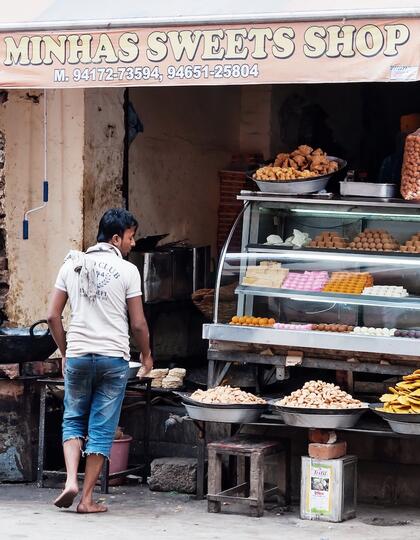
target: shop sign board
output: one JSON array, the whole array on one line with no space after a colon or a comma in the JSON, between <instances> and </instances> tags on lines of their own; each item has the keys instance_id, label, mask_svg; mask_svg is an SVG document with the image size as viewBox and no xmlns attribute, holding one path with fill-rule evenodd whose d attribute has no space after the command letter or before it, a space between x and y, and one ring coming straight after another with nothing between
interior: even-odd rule
<instances>
[{"instance_id":1,"label":"shop sign board","mask_svg":"<svg viewBox=\"0 0 420 540\"><path fill-rule=\"evenodd\" d=\"M0 87L13 88L49 88L127 86L239 85L248 84L365 82L374 81L415 81L420 79L420 20L414 19L301 22L291 23L172 27L164 28L132 28L97 30L0 33Z\"/></svg>"}]
</instances>

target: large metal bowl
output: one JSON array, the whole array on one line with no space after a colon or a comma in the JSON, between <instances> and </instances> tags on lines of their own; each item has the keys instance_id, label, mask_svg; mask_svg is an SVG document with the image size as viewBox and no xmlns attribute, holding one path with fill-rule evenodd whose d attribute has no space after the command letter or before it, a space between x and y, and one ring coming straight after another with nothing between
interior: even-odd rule
<instances>
[{"instance_id":1,"label":"large metal bowl","mask_svg":"<svg viewBox=\"0 0 420 540\"><path fill-rule=\"evenodd\" d=\"M293 426L310 428L329 429L351 428L357 423L360 418L366 411L367 407L351 409L315 409L288 407L274 405L274 408L279 411L285 424Z\"/></svg>"},{"instance_id":2,"label":"large metal bowl","mask_svg":"<svg viewBox=\"0 0 420 540\"><path fill-rule=\"evenodd\" d=\"M308 180L276 181L263 181L255 180L252 176L249 176L258 186L262 192L274 193L284 195L314 193L320 191L326 187L330 179L348 165L345 160L332 156L326 156L331 161L336 161L339 166L338 170L332 173L320 176L313 177Z\"/></svg>"},{"instance_id":3,"label":"large metal bowl","mask_svg":"<svg viewBox=\"0 0 420 540\"><path fill-rule=\"evenodd\" d=\"M183 402L189 417L196 420L214 422L243 424L257 422L264 410L255 408L243 409L245 408L213 408L208 406L206 407L193 405Z\"/></svg>"},{"instance_id":4,"label":"large metal bowl","mask_svg":"<svg viewBox=\"0 0 420 540\"><path fill-rule=\"evenodd\" d=\"M391 421L395 422L404 423L415 423L420 424L420 414L413 414L391 413L378 410L378 408L382 408L384 404L380 402L380 403L369 404L369 408L376 414L383 418L385 420L389 422Z\"/></svg>"},{"instance_id":5,"label":"large metal bowl","mask_svg":"<svg viewBox=\"0 0 420 540\"><path fill-rule=\"evenodd\" d=\"M397 433L409 435L420 435L420 423L413 423L389 420L388 419L388 423L392 430ZM413 415L408 415L411 416Z\"/></svg>"},{"instance_id":6,"label":"large metal bowl","mask_svg":"<svg viewBox=\"0 0 420 540\"><path fill-rule=\"evenodd\" d=\"M260 418L261 414L267 410L268 404L245 404L239 405L225 404L207 404L196 401L190 398L190 394L179 392L174 392L182 398L182 402L185 407L190 418L197 420L206 421L228 423L237 423L242 424L255 422Z\"/></svg>"}]
</instances>

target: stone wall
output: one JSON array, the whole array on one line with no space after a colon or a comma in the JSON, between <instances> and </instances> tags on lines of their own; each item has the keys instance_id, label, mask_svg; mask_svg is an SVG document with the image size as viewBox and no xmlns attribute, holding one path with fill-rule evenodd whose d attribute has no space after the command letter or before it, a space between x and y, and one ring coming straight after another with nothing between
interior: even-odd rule
<instances>
[{"instance_id":1,"label":"stone wall","mask_svg":"<svg viewBox=\"0 0 420 540\"><path fill-rule=\"evenodd\" d=\"M0 130L0 322L1 324L2 315L6 300L6 296L9 288L8 269L6 254L6 243L5 214L5 178L4 174L5 156L5 135Z\"/></svg>"},{"instance_id":2,"label":"stone wall","mask_svg":"<svg viewBox=\"0 0 420 540\"><path fill-rule=\"evenodd\" d=\"M83 207L84 97L84 91L78 89L48 90L48 128L47 137L48 157L49 202L44 209L29 216L29 240L22 240L22 223L25 212L30 209L39 206L42 200L42 182L44 177L43 113L44 95L42 91L9 91L6 99L0 106L0 131L6 139L4 173L5 192L3 218L7 235L7 261L9 272L9 290L4 310L11 325L26 326L37 320L45 318L49 299L59 267L69 249L82 247L83 227Z\"/></svg>"},{"instance_id":3,"label":"stone wall","mask_svg":"<svg viewBox=\"0 0 420 540\"><path fill-rule=\"evenodd\" d=\"M85 249L96 242L97 229L100 218L107 209L114 207L125 207L123 196L123 158L125 127L124 122L124 89L117 88L103 89L86 89L84 102L85 110L84 124L83 187L83 244Z\"/></svg>"}]
</instances>

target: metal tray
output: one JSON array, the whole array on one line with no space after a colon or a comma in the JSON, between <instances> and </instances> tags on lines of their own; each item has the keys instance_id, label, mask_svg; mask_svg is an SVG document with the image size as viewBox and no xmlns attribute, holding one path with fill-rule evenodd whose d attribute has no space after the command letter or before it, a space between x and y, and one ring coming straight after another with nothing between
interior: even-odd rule
<instances>
[{"instance_id":1,"label":"metal tray","mask_svg":"<svg viewBox=\"0 0 420 540\"><path fill-rule=\"evenodd\" d=\"M184 405L190 418L197 420L203 421L227 423L235 423L242 424L256 422L264 411L262 408L250 408L246 409L240 408L227 408L222 406L217 408L207 406L207 407L192 405L183 401L183 405Z\"/></svg>"},{"instance_id":2,"label":"metal tray","mask_svg":"<svg viewBox=\"0 0 420 540\"><path fill-rule=\"evenodd\" d=\"M416 423L420 424L420 414L408 414L390 413L376 410L378 407L382 407L383 403L379 403L369 404L369 407L373 412L389 422L390 421L401 423Z\"/></svg>"},{"instance_id":3,"label":"metal tray","mask_svg":"<svg viewBox=\"0 0 420 540\"><path fill-rule=\"evenodd\" d=\"M191 394L187 393L179 392L173 392L177 395L182 398L183 403L185 404L208 409L212 409L216 410L218 409L227 410L231 409L240 410L251 410L255 409L263 411L267 409L268 404L208 404L199 402L190 398Z\"/></svg>"},{"instance_id":4,"label":"metal tray","mask_svg":"<svg viewBox=\"0 0 420 540\"><path fill-rule=\"evenodd\" d=\"M331 161L337 161L339 165L339 169L330 174L314 177L308 180L275 181L259 181L254 179L252 175L255 171L248 177L250 179L256 183L262 192L274 193L283 195L296 194L303 194L312 193L320 191L326 187L329 180L347 166L347 162L345 160L332 156L326 156Z\"/></svg>"},{"instance_id":5,"label":"metal tray","mask_svg":"<svg viewBox=\"0 0 420 540\"><path fill-rule=\"evenodd\" d=\"M398 188L396 184L388 183L357 182L354 181L340 181L340 194L343 196L366 197L375 198L395 198L398 192Z\"/></svg>"},{"instance_id":6,"label":"metal tray","mask_svg":"<svg viewBox=\"0 0 420 540\"><path fill-rule=\"evenodd\" d=\"M285 424L293 426L310 428L331 429L349 428L354 426L366 411L368 407L353 409L311 409L274 406L280 412Z\"/></svg>"}]
</instances>

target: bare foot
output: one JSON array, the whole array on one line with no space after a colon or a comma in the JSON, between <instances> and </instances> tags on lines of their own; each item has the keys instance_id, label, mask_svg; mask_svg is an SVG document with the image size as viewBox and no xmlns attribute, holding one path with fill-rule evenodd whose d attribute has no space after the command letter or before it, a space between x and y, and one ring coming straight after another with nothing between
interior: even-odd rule
<instances>
[{"instance_id":1,"label":"bare foot","mask_svg":"<svg viewBox=\"0 0 420 540\"><path fill-rule=\"evenodd\" d=\"M108 509L106 506L101 504L92 502L90 503L84 503L80 502L77 507L77 512L80 513L102 513L107 511Z\"/></svg>"},{"instance_id":2,"label":"bare foot","mask_svg":"<svg viewBox=\"0 0 420 540\"><path fill-rule=\"evenodd\" d=\"M71 487L67 488L67 486L62 492L56 499L54 502L54 505L60 508L68 508L72 505L74 500L78 493L78 488L76 487Z\"/></svg>"}]
</instances>

